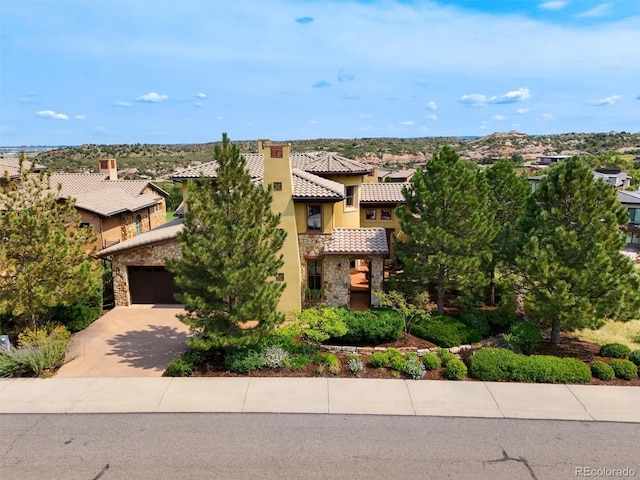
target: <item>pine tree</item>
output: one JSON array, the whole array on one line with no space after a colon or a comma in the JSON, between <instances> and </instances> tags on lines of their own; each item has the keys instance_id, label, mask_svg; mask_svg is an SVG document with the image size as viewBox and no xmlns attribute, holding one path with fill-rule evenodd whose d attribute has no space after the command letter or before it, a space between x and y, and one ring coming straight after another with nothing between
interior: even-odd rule
<instances>
[{"instance_id":1,"label":"pine tree","mask_svg":"<svg viewBox=\"0 0 640 480\"><path fill-rule=\"evenodd\" d=\"M407 276L422 283L430 283L435 286L438 312L443 313L445 293L455 289L467 295L486 285L486 280L480 268L482 260L487 257L489 244L494 236L496 229L489 210L487 184L484 176L467 165L451 147L443 147L429 162L424 169L419 169L411 180L410 186L403 190L406 200L406 208L400 205L396 210L403 232L411 237L407 242L397 242L395 247L398 257L404 264Z\"/></svg>"},{"instance_id":2,"label":"pine tree","mask_svg":"<svg viewBox=\"0 0 640 480\"><path fill-rule=\"evenodd\" d=\"M489 197L490 209L499 229L493 239L485 267L489 281L487 292L487 304L495 305L495 283L496 273L507 274L513 270L517 251L518 225L524 214L527 199L531 192L531 187L525 178L516 175L513 163L503 158L484 171L490 191Z\"/></svg>"},{"instance_id":3,"label":"pine tree","mask_svg":"<svg viewBox=\"0 0 640 480\"><path fill-rule=\"evenodd\" d=\"M627 210L618 202L615 187L602 181L595 182L589 165L577 156L565 161L550 171L547 177L539 184L534 195L530 197L522 223L523 235L523 249L517 261L525 280L525 310L528 315L543 326L551 326L551 341L555 344L559 343L561 329L570 331L579 328L597 328L608 318L624 319L638 313L638 294L640 290L640 278L632 262L620 252L626 241L619 227L627 221Z\"/></svg>"},{"instance_id":4,"label":"pine tree","mask_svg":"<svg viewBox=\"0 0 640 480\"><path fill-rule=\"evenodd\" d=\"M24 168L24 152L20 158L20 179L9 179L7 175L0 182L0 314L9 318L13 328L19 330L27 326L33 328L52 307L59 305L66 306L94 292L100 281L98 265L90 256L90 246L95 240L93 229L80 227L80 218L72 199L58 199L58 190L51 187L47 173L38 174ZM3 329L12 327L4 324Z\"/></svg>"},{"instance_id":5,"label":"pine tree","mask_svg":"<svg viewBox=\"0 0 640 480\"><path fill-rule=\"evenodd\" d=\"M175 273L175 283L183 290L177 297L185 306L187 314L180 316L181 320L202 334L199 338L192 340L191 347L204 350L245 346L257 343L285 319L276 309L285 284L273 279L283 265L281 251L286 233L278 227L281 216L271 211L271 192L252 182L244 158L237 147L229 142L227 135L223 133L222 144L215 147L215 159L218 165L215 181L203 178L189 184L184 229L178 236L182 250L182 259L168 262L168 269Z\"/></svg>"}]
</instances>

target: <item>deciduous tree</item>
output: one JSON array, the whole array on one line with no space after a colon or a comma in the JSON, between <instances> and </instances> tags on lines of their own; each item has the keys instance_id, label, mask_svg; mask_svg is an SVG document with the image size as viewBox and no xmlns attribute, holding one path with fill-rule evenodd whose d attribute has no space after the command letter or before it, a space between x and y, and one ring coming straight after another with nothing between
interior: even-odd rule
<instances>
[{"instance_id":1,"label":"deciduous tree","mask_svg":"<svg viewBox=\"0 0 640 480\"><path fill-rule=\"evenodd\" d=\"M190 184L183 231L178 236L182 251L182 260L168 262L168 269L175 273L175 283L183 290L177 297L185 306L187 314L180 316L181 320L200 332L200 336L192 341L192 347L205 350L250 345L258 342L285 319L276 309L285 284L274 279L283 264L281 251L286 233L278 227L280 216L271 212L271 191L252 182L243 156L224 134L221 145L215 146L216 177L213 181L203 178Z\"/></svg>"}]
</instances>

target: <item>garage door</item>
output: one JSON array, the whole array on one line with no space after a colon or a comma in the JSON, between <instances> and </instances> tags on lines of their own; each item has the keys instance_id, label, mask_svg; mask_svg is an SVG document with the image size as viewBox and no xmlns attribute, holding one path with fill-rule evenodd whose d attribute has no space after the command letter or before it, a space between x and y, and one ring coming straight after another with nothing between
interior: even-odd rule
<instances>
[{"instance_id":1,"label":"garage door","mask_svg":"<svg viewBox=\"0 0 640 480\"><path fill-rule=\"evenodd\" d=\"M173 281L173 274L169 272L162 266L128 266L129 285L132 304L153 304L157 303L172 304L178 303L173 296L178 290Z\"/></svg>"}]
</instances>

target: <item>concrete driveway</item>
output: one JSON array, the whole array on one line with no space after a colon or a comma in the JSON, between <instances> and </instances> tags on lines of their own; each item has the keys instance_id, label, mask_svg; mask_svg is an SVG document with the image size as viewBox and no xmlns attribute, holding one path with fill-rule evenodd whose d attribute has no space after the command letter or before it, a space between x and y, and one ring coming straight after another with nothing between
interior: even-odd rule
<instances>
[{"instance_id":1,"label":"concrete driveway","mask_svg":"<svg viewBox=\"0 0 640 480\"><path fill-rule=\"evenodd\" d=\"M71 360L60 368L55 377L160 377L172 359L187 348L185 342L189 335L189 328L175 317L184 310L181 306L169 305L134 305L127 307L117 307L107 313L84 330L75 334L67 356Z\"/></svg>"}]
</instances>

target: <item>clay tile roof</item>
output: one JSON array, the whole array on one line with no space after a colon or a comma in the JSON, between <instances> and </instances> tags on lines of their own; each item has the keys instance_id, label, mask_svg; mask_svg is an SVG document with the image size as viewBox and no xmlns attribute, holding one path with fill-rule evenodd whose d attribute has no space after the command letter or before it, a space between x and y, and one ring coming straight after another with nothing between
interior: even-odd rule
<instances>
[{"instance_id":1,"label":"clay tile roof","mask_svg":"<svg viewBox=\"0 0 640 480\"><path fill-rule=\"evenodd\" d=\"M64 197L74 196L75 194L83 192L94 191L103 188L102 184L108 179L108 175L97 173L51 173L50 180L51 188L56 189L58 185L62 186L59 196Z\"/></svg>"},{"instance_id":2,"label":"clay tile roof","mask_svg":"<svg viewBox=\"0 0 640 480\"><path fill-rule=\"evenodd\" d=\"M408 183L364 183L362 187L360 202L361 204L374 203L405 203L405 199L402 193L403 187L408 186Z\"/></svg>"},{"instance_id":3,"label":"clay tile roof","mask_svg":"<svg viewBox=\"0 0 640 480\"><path fill-rule=\"evenodd\" d=\"M292 166L308 172L320 174L357 174L359 175L369 173L373 171L373 167L366 165L331 152L315 152L311 153L300 154L292 156Z\"/></svg>"},{"instance_id":4,"label":"clay tile roof","mask_svg":"<svg viewBox=\"0 0 640 480\"><path fill-rule=\"evenodd\" d=\"M96 213L103 216L110 216L127 211L132 212L155 205L161 201L161 197L151 194L145 194L133 196L118 186L79 193L73 195L76 201L76 207Z\"/></svg>"},{"instance_id":5,"label":"clay tile roof","mask_svg":"<svg viewBox=\"0 0 640 480\"><path fill-rule=\"evenodd\" d=\"M335 228L332 233L329 243L325 245L324 254L379 254L384 255L388 254L388 248L385 228Z\"/></svg>"},{"instance_id":6,"label":"clay tile roof","mask_svg":"<svg viewBox=\"0 0 640 480\"><path fill-rule=\"evenodd\" d=\"M104 249L96 253L95 256L101 258L105 258L117 253L161 242L173 240L177 238L177 234L183 230L183 224L184 220L180 218L164 224L149 231L140 234L132 238Z\"/></svg>"},{"instance_id":7,"label":"clay tile roof","mask_svg":"<svg viewBox=\"0 0 640 480\"><path fill-rule=\"evenodd\" d=\"M312 174L296 168L292 169L293 183L293 198L297 200L316 199L333 199L338 201L344 199L344 185Z\"/></svg>"},{"instance_id":8,"label":"clay tile roof","mask_svg":"<svg viewBox=\"0 0 640 480\"><path fill-rule=\"evenodd\" d=\"M19 158L15 157L10 157L8 158L0 158L0 178L5 177L5 172L8 173L9 178L20 178L20 165ZM39 172L46 169L47 167L43 165L37 164L32 164L32 162L25 160L23 163L23 167L25 170L29 170L33 167L34 172Z\"/></svg>"},{"instance_id":9,"label":"clay tile roof","mask_svg":"<svg viewBox=\"0 0 640 480\"><path fill-rule=\"evenodd\" d=\"M173 180L180 180L197 179L202 175L209 178L217 178L217 172L218 164L215 160L210 162L209 162L186 169L176 173L170 177ZM252 179L262 179L264 172L264 155L255 153L253 154L242 154L246 161L246 165Z\"/></svg>"}]
</instances>

